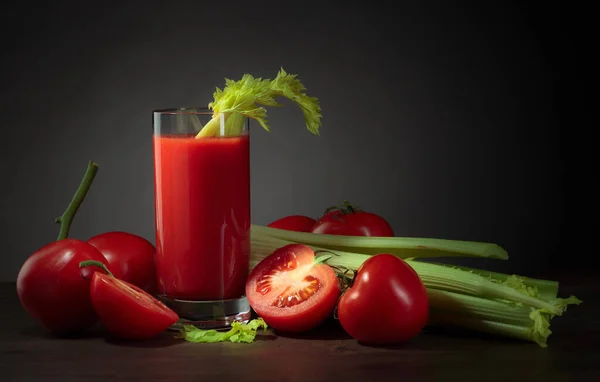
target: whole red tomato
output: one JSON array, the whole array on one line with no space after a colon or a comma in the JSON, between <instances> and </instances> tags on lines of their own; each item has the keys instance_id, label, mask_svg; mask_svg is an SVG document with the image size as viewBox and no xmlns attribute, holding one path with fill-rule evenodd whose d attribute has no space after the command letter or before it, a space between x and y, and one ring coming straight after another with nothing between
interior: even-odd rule
<instances>
[{"instance_id":1,"label":"whole red tomato","mask_svg":"<svg viewBox=\"0 0 600 382\"><path fill-rule=\"evenodd\" d=\"M268 227L281 229L300 232L311 232L316 220L310 217L302 215L290 215L278 219L267 225Z\"/></svg>"},{"instance_id":2,"label":"whole red tomato","mask_svg":"<svg viewBox=\"0 0 600 382\"><path fill-rule=\"evenodd\" d=\"M352 286L342 295L338 304L337 312L340 323L347 333L360 342L371 344L390 344L408 341L419 334L428 321L429 313L429 305L426 289L418 275L406 262L395 256L388 254L378 254L365 261L358 270L354 278Z\"/></svg>"},{"instance_id":3,"label":"whole red tomato","mask_svg":"<svg viewBox=\"0 0 600 382\"><path fill-rule=\"evenodd\" d=\"M64 239L49 243L32 254L23 264L18 274L17 281L17 293L23 307L31 316L52 332L59 335L77 334L93 325L98 321L98 317L93 307L90 296L90 281L92 277L93 270L79 268L79 262L87 260L94 260L107 264L106 259L97 249L85 242L74 239Z\"/></svg>"},{"instance_id":4,"label":"whole red tomato","mask_svg":"<svg viewBox=\"0 0 600 382\"><path fill-rule=\"evenodd\" d=\"M100 322L107 330L118 338L134 340L143 340L151 338L166 330L179 319L178 314L144 290L130 283L116 278L108 269L106 273L94 272L89 291L93 305L100 318ZM90 261L80 264L85 268L90 265L98 266Z\"/></svg>"},{"instance_id":5,"label":"whole red tomato","mask_svg":"<svg viewBox=\"0 0 600 382\"><path fill-rule=\"evenodd\" d=\"M157 293L157 277L155 259L155 247L147 240L137 235L125 232L114 231L100 234L89 239L88 243L92 245L102 253L108 262L109 268L116 278L130 283L137 286L151 294Z\"/></svg>"},{"instance_id":6,"label":"whole red tomato","mask_svg":"<svg viewBox=\"0 0 600 382\"><path fill-rule=\"evenodd\" d=\"M286 332L302 332L310 330L316 327L333 314L340 292L340 284L334 271L331 267L315 259L315 254L311 247L301 244L289 244L278 249L259 263L251 272L246 283L246 294L251 307L270 326L277 331Z\"/></svg>"},{"instance_id":7,"label":"whole red tomato","mask_svg":"<svg viewBox=\"0 0 600 382\"><path fill-rule=\"evenodd\" d=\"M374 213L364 211L351 205L347 200L342 206L333 207L327 210L323 216L316 222L311 231L313 233L354 236L394 237L394 233L390 224L382 217Z\"/></svg>"}]
</instances>

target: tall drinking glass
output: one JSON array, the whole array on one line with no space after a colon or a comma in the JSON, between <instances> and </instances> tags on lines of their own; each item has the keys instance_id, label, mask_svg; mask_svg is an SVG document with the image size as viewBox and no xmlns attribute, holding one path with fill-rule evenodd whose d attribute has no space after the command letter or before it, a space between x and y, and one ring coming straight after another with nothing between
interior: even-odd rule
<instances>
[{"instance_id":1,"label":"tall drinking glass","mask_svg":"<svg viewBox=\"0 0 600 382\"><path fill-rule=\"evenodd\" d=\"M181 319L177 327L184 323L204 328L228 327L233 321L248 321L250 317L250 307L245 296L245 284L249 270L250 244L250 202L249 123L247 118L240 119L235 134L226 134L224 118L213 118L213 112L204 107L154 110L154 131L153 138L155 206L156 256L159 296L163 302L179 314ZM209 136L199 136L199 130L209 124L214 133Z\"/></svg>"}]
</instances>

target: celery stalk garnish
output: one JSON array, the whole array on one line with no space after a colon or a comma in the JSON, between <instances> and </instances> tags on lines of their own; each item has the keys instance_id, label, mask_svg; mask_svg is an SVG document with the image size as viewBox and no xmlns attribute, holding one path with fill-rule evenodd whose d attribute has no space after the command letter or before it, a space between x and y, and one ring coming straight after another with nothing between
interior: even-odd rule
<instances>
[{"instance_id":1,"label":"celery stalk garnish","mask_svg":"<svg viewBox=\"0 0 600 382\"><path fill-rule=\"evenodd\" d=\"M214 111L212 119L203 126L195 138L209 137L221 135L221 123L225 121L223 136L237 136L242 133L245 120L249 118L256 120L266 131L271 131L267 119L267 111L263 106L279 107L283 105L276 101L275 97L284 97L292 101L302 110L307 129L313 134L318 135L322 117L320 105L318 99L305 94L305 87L295 74L290 74L281 68L274 80L257 78L245 73L240 80L236 81L226 78L224 89L217 88L213 95L214 100L207 106Z\"/></svg>"}]
</instances>

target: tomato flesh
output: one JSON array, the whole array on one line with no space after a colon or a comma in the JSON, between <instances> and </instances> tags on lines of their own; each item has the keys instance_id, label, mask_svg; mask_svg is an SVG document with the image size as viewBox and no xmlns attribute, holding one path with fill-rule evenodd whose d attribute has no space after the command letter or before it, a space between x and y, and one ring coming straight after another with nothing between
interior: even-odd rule
<instances>
[{"instance_id":1,"label":"tomato flesh","mask_svg":"<svg viewBox=\"0 0 600 382\"><path fill-rule=\"evenodd\" d=\"M135 285L100 272L95 272L90 287L91 300L103 326L110 332L120 338L139 340L148 339L157 335L167 329L179 319L178 315L159 300Z\"/></svg>"},{"instance_id":2,"label":"tomato flesh","mask_svg":"<svg viewBox=\"0 0 600 382\"><path fill-rule=\"evenodd\" d=\"M252 308L271 328L283 332L299 332L311 330L319 325L332 314L340 292L339 282L333 269L326 264L316 263L314 251L308 246L301 244L290 244L280 248L259 263L250 273L246 286L246 294Z\"/></svg>"}]
</instances>

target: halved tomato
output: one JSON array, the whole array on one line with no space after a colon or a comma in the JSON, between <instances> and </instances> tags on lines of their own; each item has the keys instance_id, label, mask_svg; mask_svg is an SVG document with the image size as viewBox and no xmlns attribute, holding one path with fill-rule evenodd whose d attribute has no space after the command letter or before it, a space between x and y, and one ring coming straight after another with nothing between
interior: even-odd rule
<instances>
[{"instance_id":1,"label":"halved tomato","mask_svg":"<svg viewBox=\"0 0 600 382\"><path fill-rule=\"evenodd\" d=\"M128 282L115 278L112 274L108 275L100 272L94 272L90 287L91 298L94 308L98 314L101 322L108 331L121 339L142 340L151 338L166 330L179 319L178 314L144 290Z\"/></svg>"},{"instance_id":2,"label":"halved tomato","mask_svg":"<svg viewBox=\"0 0 600 382\"><path fill-rule=\"evenodd\" d=\"M271 327L277 331L284 332L300 332L307 331L316 327L332 315L341 291L339 281L333 269L315 258L315 254L311 247L301 244L289 244L278 249L259 263L250 273L246 286L246 294L252 308Z\"/></svg>"}]
</instances>

